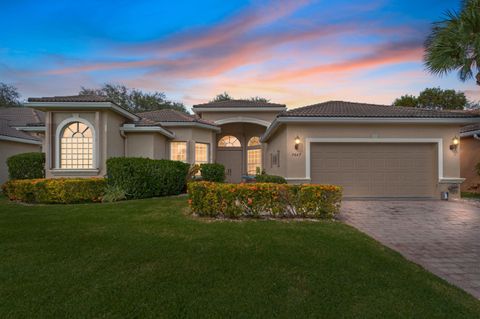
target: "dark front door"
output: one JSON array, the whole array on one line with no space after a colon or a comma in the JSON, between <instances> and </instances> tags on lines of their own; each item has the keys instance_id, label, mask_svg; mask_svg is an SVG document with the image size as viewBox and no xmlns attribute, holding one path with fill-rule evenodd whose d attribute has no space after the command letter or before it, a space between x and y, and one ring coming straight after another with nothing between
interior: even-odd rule
<instances>
[{"instance_id":1,"label":"dark front door","mask_svg":"<svg viewBox=\"0 0 480 319\"><path fill-rule=\"evenodd\" d=\"M242 179L242 161L243 155L241 149L217 149L217 155L216 159L217 163L223 164L225 166L226 182L231 183L240 183Z\"/></svg>"}]
</instances>

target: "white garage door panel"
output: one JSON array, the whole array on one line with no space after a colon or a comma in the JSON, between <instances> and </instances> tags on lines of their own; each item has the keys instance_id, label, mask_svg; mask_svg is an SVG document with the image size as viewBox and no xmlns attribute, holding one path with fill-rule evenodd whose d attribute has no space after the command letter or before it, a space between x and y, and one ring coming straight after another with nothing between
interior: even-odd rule
<instances>
[{"instance_id":1,"label":"white garage door panel","mask_svg":"<svg viewBox=\"0 0 480 319\"><path fill-rule=\"evenodd\" d=\"M311 148L311 173L312 183L325 183L343 186L345 196L374 197L435 197L436 174L437 170L436 145L431 143L312 143Z\"/></svg>"}]
</instances>

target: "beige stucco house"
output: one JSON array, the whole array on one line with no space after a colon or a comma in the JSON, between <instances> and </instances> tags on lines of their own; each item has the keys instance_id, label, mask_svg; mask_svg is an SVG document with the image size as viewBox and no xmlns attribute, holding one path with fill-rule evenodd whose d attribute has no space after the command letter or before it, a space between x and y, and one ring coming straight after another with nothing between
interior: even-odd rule
<instances>
[{"instance_id":1,"label":"beige stucco house","mask_svg":"<svg viewBox=\"0 0 480 319\"><path fill-rule=\"evenodd\" d=\"M163 158L195 163L219 162L225 165L228 182L240 182L263 168L267 173L284 176L289 183L329 183L343 186L345 197L417 197L438 198L441 191L448 191L451 196L459 196L459 186L464 180L461 171L460 161L462 145L457 145L461 127L480 122L480 115L471 113L420 109L334 101L289 110L282 104L237 100L207 103L193 106L194 116L170 110L164 110L133 114L106 98L95 96L71 96L65 97L30 98L26 106L45 113L43 148L46 153L46 177L89 176L104 176L106 172L105 160L114 156L139 156L159 159Z\"/></svg>"}]
</instances>

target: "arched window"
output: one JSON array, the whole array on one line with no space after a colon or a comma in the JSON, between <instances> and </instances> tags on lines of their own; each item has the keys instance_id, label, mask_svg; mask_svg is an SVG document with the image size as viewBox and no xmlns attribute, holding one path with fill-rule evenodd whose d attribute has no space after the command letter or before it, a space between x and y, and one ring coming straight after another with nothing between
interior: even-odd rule
<instances>
[{"instance_id":1,"label":"arched window","mask_svg":"<svg viewBox=\"0 0 480 319\"><path fill-rule=\"evenodd\" d=\"M260 138L256 136L250 138L247 145L247 171L248 175L255 175L257 172L257 170L261 170L262 166L262 152L261 147Z\"/></svg>"},{"instance_id":2,"label":"arched window","mask_svg":"<svg viewBox=\"0 0 480 319\"><path fill-rule=\"evenodd\" d=\"M248 147L259 146L261 145L260 140L260 138L256 136L253 137L252 136L248 142Z\"/></svg>"},{"instance_id":3,"label":"arched window","mask_svg":"<svg viewBox=\"0 0 480 319\"><path fill-rule=\"evenodd\" d=\"M93 168L93 133L91 128L84 123L76 121L77 122L71 122L64 126L61 132L60 139L60 168L65 169L88 169Z\"/></svg>"},{"instance_id":4,"label":"arched window","mask_svg":"<svg viewBox=\"0 0 480 319\"><path fill-rule=\"evenodd\" d=\"M221 138L218 143L218 147L241 147L241 143L240 142L236 137L229 135L228 135Z\"/></svg>"}]
</instances>

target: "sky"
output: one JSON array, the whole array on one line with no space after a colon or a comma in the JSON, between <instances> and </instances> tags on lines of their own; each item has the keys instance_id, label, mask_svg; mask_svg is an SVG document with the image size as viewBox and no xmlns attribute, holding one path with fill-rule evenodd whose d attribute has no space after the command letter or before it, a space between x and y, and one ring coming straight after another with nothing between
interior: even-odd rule
<instances>
[{"instance_id":1,"label":"sky","mask_svg":"<svg viewBox=\"0 0 480 319\"><path fill-rule=\"evenodd\" d=\"M446 10L459 10L460 0L382 0L348 1L343 0L247 1L232 0L226 1L153 1L136 0L96 1L0 0L0 81L16 86L24 99L28 97L77 94L81 87L98 87L107 82L122 84L147 91L163 91L169 99L182 102L188 106L209 101L216 95L225 91L235 98L264 97L292 108L332 100L391 104L395 98L405 94L417 94L428 86L464 91L471 100L480 100L480 89L472 80L462 84L455 73L442 77L429 75L422 64L423 44L433 22L443 19Z\"/></svg>"}]
</instances>

